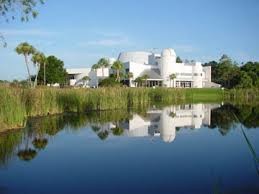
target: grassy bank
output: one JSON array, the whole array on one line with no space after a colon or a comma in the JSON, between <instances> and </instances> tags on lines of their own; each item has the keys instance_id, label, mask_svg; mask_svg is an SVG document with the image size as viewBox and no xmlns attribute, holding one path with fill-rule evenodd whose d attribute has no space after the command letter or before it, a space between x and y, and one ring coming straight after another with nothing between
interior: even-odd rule
<instances>
[{"instance_id":1,"label":"grassy bank","mask_svg":"<svg viewBox=\"0 0 259 194\"><path fill-rule=\"evenodd\" d=\"M0 131L4 129L16 128L24 126L28 117L41 116L66 112L83 112L109 110L134 108L135 109L142 109L154 104L160 104L164 105L186 103L211 102L221 102L225 97L225 100L237 100L241 97L245 99L248 97L250 102L252 98L257 98L259 92L256 90L256 93L251 97L250 93L246 94L245 90L239 91L223 91L219 89L189 89L145 88L110 88L88 89L59 89L49 88L27 89L7 87L0 87Z\"/></svg>"}]
</instances>

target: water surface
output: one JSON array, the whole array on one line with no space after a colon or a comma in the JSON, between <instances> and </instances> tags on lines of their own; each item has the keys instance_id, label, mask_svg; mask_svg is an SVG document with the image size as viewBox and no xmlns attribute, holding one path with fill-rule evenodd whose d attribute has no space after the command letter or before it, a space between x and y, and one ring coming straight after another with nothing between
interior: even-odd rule
<instances>
[{"instance_id":1,"label":"water surface","mask_svg":"<svg viewBox=\"0 0 259 194\"><path fill-rule=\"evenodd\" d=\"M259 193L259 107L210 104L188 104L159 108L153 107L149 109L135 112L123 110L110 112L93 112L86 114L68 114L29 119L26 129L0 134L0 193L135 193Z\"/></svg>"}]
</instances>

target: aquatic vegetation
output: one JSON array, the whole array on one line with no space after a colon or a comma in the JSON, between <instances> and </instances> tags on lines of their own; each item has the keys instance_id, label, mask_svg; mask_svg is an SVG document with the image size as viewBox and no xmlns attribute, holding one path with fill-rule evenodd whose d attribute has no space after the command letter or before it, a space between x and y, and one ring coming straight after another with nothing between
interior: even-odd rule
<instances>
[{"instance_id":1,"label":"aquatic vegetation","mask_svg":"<svg viewBox=\"0 0 259 194\"><path fill-rule=\"evenodd\" d=\"M120 109L125 110L133 109L138 110L142 110L154 105L184 104L185 103L212 102L216 102L229 101L238 102L239 99L245 102L251 102L252 99L257 99L259 95L259 90L247 90L226 90L226 91L219 89L184 89L162 88L127 88L117 87L93 89L78 89L66 88L62 89L52 88L39 88L35 89L21 88L16 88L4 86L0 86L0 131L6 129L24 127L28 117L42 116L67 112L84 113L89 113L93 111L116 110Z\"/></svg>"}]
</instances>

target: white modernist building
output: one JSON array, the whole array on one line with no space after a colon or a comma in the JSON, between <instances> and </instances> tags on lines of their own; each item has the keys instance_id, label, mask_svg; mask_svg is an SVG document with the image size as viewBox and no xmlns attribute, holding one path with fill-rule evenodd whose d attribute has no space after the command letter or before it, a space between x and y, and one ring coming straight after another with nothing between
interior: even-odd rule
<instances>
[{"instance_id":1,"label":"white modernist building","mask_svg":"<svg viewBox=\"0 0 259 194\"><path fill-rule=\"evenodd\" d=\"M150 138L158 137L165 142L169 143L174 141L176 137L176 134L180 129L189 128L198 130L204 126L211 126L211 111L216 108L221 106L217 104L187 104L185 105L178 105L174 106L166 107L161 110L157 109L151 109L144 115L134 114L131 119L119 122L118 126L124 130L124 136L133 137L137 138L140 137L152 137ZM108 131L113 128L117 126L113 123L107 123L104 125L102 125L102 129Z\"/></svg>"},{"instance_id":2,"label":"white modernist building","mask_svg":"<svg viewBox=\"0 0 259 194\"><path fill-rule=\"evenodd\" d=\"M125 135L132 137L144 137L151 136L149 137L159 136L165 142L169 143L175 140L176 135L176 131L182 128L186 128L199 129L203 126L209 126L211 123L211 110L219 107L219 105L193 104L194 105L189 104L185 105L182 105L167 107L162 110L149 110L145 117L137 114L133 115L132 119L128 121L128 125L125 131Z\"/></svg>"},{"instance_id":3,"label":"white modernist building","mask_svg":"<svg viewBox=\"0 0 259 194\"><path fill-rule=\"evenodd\" d=\"M151 87L155 86L174 87L182 88L191 87L195 88L212 87L220 87L220 85L211 82L211 66L203 67L200 62L196 62L178 63L176 61L177 56L174 50L169 48L170 49L164 49L161 54L155 54L157 53L139 51L135 52L123 52L119 54L118 60L122 62L125 68L123 73L127 73L131 72L133 76L130 80L127 80L127 84L131 87L136 87L137 83L133 81L138 77L147 76L147 84ZM104 68L105 74L101 68L96 71L94 71L89 68L83 69L67 69L67 71L70 76L70 85L76 85L81 82L82 77L89 76L91 80L90 79L89 86L92 87L96 87L99 80L108 77L111 72L110 68ZM170 80L170 76L174 74L175 78ZM109 61L115 61L113 59Z\"/></svg>"}]
</instances>

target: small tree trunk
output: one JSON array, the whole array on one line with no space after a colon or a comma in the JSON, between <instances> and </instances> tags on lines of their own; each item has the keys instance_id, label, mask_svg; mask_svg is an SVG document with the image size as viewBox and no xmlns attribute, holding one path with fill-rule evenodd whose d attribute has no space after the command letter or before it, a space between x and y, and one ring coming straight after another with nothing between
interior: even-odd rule
<instances>
[{"instance_id":1,"label":"small tree trunk","mask_svg":"<svg viewBox=\"0 0 259 194\"><path fill-rule=\"evenodd\" d=\"M37 71L34 83L34 89L37 85L37 81L38 75L40 69L40 65L39 64Z\"/></svg>"},{"instance_id":2,"label":"small tree trunk","mask_svg":"<svg viewBox=\"0 0 259 194\"><path fill-rule=\"evenodd\" d=\"M120 81L119 70L117 70L117 77L116 79L119 83Z\"/></svg>"},{"instance_id":3,"label":"small tree trunk","mask_svg":"<svg viewBox=\"0 0 259 194\"><path fill-rule=\"evenodd\" d=\"M29 84L31 88L32 86L31 76L28 64L28 57L26 53L24 56L25 57L25 61L26 65L29 78L28 81L29 79Z\"/></svg>"},{"instance_id":4,"label":"small tree trunk","mask_svg":"<svg viewBox=\"0 0 259 194\"><path fill-rule=\"evenodd\" d=\"M44 63L44 87L46 84L46 63Z\"/></svg>"}]
</instances>

